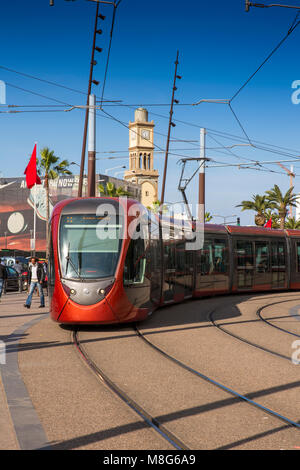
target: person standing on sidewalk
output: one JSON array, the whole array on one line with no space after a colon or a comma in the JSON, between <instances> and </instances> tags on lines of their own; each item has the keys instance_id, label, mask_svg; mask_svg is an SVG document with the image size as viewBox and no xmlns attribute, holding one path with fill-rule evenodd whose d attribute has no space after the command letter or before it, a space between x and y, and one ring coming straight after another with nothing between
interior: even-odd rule
<instances>
[{"instance_id":1,"label":"person standing on sidewalk","mask_svg":"<svg viewBox=\"0 0 300 470\"><path fill-rule=\"evenodd\" d=\"M28 276L29 294L25 303L24 306L29 309L30 308L33 294L36 287L38 288L40 300L40 304L39 308L44 308L45 306L44 299L44 295L42 286L44 278L44 271L42 265L38 264L37 258L33 257L31 260L31 264L28 269Z\"/></svg>"},{"instance_id":2,"label":"person standing on sidewalk","mask_svg":"<svg viewBox=\"0 0 300 470\"><path fill-rule=\"evenodd\" d=\"M1 258L0 261L0 301L1 299L3 290L5 289L5 284L7 277L7 273L6 268L1 262Z\"/></svg>"}]
</instances>

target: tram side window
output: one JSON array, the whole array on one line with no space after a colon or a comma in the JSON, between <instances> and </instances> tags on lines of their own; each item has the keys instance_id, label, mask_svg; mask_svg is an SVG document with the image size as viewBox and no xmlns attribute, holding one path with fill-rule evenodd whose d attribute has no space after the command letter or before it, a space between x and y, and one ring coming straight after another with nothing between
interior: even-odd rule
<instances>
[{"instance_id":1,"label":"tram side window","mask_svg":"<svg viewBox=\"0 0 300 470\"><path fill-rule=\"evenodd\" d=\"M298 242L296 243L297 263L297 272L300 272L300 242Z\"/></svg>"},{"instance_id":2,"label":"tram side window","mask_svg":"<svg viewBox=\"0 0 300 470\"><path fill-rule=\"evenodd\" d=\"M137 240L132 239L129 246L125 262L124 269L124 277L123 275L125 285L132 284L142 284L144 281L146 262L145 248L144 241L142 238L135 239Z\"/></svg>"},{"instance_id":3,"label":"tram side window","mask_svg":"<svg viewBox=\"0 0 300 470\"><path fill-rule=\"evenodd\" d=\"M170 244L164 246L164 260L165 268L169 270L175 270L176 268L176 259L175 244L171 242L170 243Z\"/></svg>"},{"instance_id":4,"label":"tram side window","mask_svg":"<svg viewBox=\"0 0 300 470\"><path fill-rule=\"evenodd\" d=\"M227 272L227 258L226 241L221 239L215 239L214 242L214 269L216 273L223 273Z\"/></svg>"},{"instance_id":5,"label":"tram side window","mask_svg":"<svg viewBox=\"0 0 300 470\"><path fill-rule=\"evenodd\" d=\"M199 252L201 253L200 258L200 271L202 275L207 275L211 274L214 270L213 253L213 241L208 239L204 240L204 244L203 249Z\"/></svg>"},{"instance_id":6,"label":"tram side window","mask_svg":"<svg viewBox=\"0 0 300 470\"><path fill-rule=\"evenodd\" d=\"M255 242L256 265L256 272L261 273L269 271L269 246L268 242Z\"/></svg>"},{"instance_id":7,"label":"tram side window","mask_svg":"<svg viewBox=\"0 0 300 470\"><path fill-rule=\"evenodd\" d=\"M184 274L185 270L185 247L184 243L179 243L181 244L177 244L176 249L176 271L178 275L180 275Z\"/></svg>"},{"instance_id":8,"label":"tram side window","mask_svg":"<svg viewBox=\"0 0 300 470\"><path fill-rule=\"evenodd\" d=\"M271 262L272 268L277 268L275 267L281 268L285 268L285 243L283 242L272 242L271 245Z\"/></svg>"},{"instance_id":9,"label":"tram side window","mask_svg":"<svg viewBox=\"0 0 300 470\"><path fill-rule=\"evenodd\" d=\"M249 268L253 267L253 250L252 243L250 242L238 240L236 244L237 266L241 268L246 267L244 268Z\"/></svg>"},{"instance_id":10,"label":"tram side window","mask_svg":"<svg viewBox=\"0 0 300 470\"><path fill-rule=\"evenodd\" d=\"M278 242L278 266L281 267L285 267L285 246L284 242Z\"/></svg>"}]
</instances>

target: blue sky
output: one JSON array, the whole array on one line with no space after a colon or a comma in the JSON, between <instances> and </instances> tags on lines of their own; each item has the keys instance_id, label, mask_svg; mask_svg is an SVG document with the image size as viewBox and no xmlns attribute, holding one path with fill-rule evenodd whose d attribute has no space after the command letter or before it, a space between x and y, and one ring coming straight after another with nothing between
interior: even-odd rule
<instances>
[{"instance_id":1,"label":"blue sky","mask_svg":"<svg viewBox=\"0 0 300 470\"><path fill-rule=\"evenodd\" d=\"M256 69L287 32L295 16L296 11L278 8L263 9L253 8L246 14L244 10L244 0L193 1L186 3L175 0L158 1L123 0L117 12L105 97L112 100L123 100L123 104L169 104L177 48L180 52L178 73L184 77L178 82L176 96L182 103L192 103L203 98L230 98ZM96 5L86 0L67 1L55 0L55 7L49 7L49 0L17 0L13 2L1 2L0 11L1 66L62 84L82 92L87 90L93 24ZM22 176L35 141L40 147L49 146L58 156L80 163L83 126L83 112L76 110L67 113L48 107L59 103L12 87L16 86L71 104L85 104L85 94L73 92L24 77L0 68L0 80L7 82L7 104L43 105L43 108L21 108L25 110L52 109L56 112L31 112L16 114L0 114L0 170L5 177ZM259 141L295 150L294 155L300 154L300 105L291 104L292 81L300 79L299 58L300 25L270 60L231 104L251 140ZM255 160L290 160L289 156L280 155L249 147L221 148L246 141L219 134L226 133L245 139L244 134L227 105L202 104L196 107L181 106L175 107L174 118L177 126L172 131L172 139L187 140L193 142L171 142L171 153L195 157L199 155L199 135L201 126L208 128L207 156L218 162L231 163L243 163L238 157ZM285 191L289 188L289 178L278 165L268 165L275 173L233 167L223 168L207 168L206 189L206 207L213 215L240 215L242 224L253 223L252 213L241 213L235 206L243 200L269 189L276 183ZM97 172L103 172L107 169L128 164L128 130L116 121L104 118L100 111L97 117L97 152L116 151L113 159L108 159L108 154L98 153ZM105 4L100 10L107 17L101 24L104 33L97 38L97 46L103 48L103 54L97 54L94 77L102 83L110 30L112 7ZM165 149L169 106L149 107L149 118L155 120L155 145ZM165 200L174 202L182 199L177 188L181 168L176 155L170 155ZM115 118L127 123L133 120L134 107L109 106L104 109ZM191 203L197 202L197 179L189 185L188 195ZM155 154L155 167L163 174L163 154ZM300 192L299 177L295 177L295 190ZM294 171L300 175L300 165L295 160ZM93 88L94 93L101 94L101 86ZM296 5L300 2L289 0L289 4ZM195 166L188 167L191 175ZM117 169L110 172L113 177Z\"/></svg>"}]
</instances>

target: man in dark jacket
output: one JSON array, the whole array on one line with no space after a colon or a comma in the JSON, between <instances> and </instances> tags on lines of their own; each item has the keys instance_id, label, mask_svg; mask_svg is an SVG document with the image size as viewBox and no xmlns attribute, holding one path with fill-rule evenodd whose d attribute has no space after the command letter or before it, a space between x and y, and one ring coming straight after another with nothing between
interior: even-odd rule
<instances>
[{"instance_id":1,"label":"man in dark jacket","mask_svg":"<svg viewBox=\"0 0 300 470\"><path fill-rule=\"evenodd\" d=\"M38 264L37 258L33 257L31 260L31 264L28 270L28 285L30 286L29 290L29 294L26 301L24 305L26 308L30 308L33 294L36 287L38 288L39 292L40 300L40 304L39 308L45 308L44 299L44 295L42 286L44 278L44 271L42 265Z\"/></svg>"},{"instance_id":2,"label":"man in dark jacket","mask_svg":"<svg viewBox=\"0 0 300 470\"><path fill-rule=\"evenodd\" d=\"M7 273L6 268L5 266L1 264L1 258L0 260L0 299L1 301L2 293L4 288L5 282L7 278Z\"/></svg>"}]
</instances>

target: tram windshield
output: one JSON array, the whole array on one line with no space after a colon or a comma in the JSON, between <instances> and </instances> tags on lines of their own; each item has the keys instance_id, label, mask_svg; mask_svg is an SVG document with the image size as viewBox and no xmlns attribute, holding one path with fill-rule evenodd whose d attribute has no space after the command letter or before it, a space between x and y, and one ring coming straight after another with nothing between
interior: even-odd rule
<instances>
[{"instance_id":1,"label":"tram windshield","mask_svg":"<svg viewBox=\"0 0 300 470\"><path fill-rule=\"evenodd\" d=\"M82 280L87 280L105 278L114 276L119 258L122 243L123 223L123 217L119 215L109 216L99 216L92 214L72 214L61 216L59 242L62 277L67 279Z\"/></svg>"}]
</instances>

